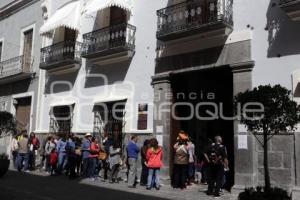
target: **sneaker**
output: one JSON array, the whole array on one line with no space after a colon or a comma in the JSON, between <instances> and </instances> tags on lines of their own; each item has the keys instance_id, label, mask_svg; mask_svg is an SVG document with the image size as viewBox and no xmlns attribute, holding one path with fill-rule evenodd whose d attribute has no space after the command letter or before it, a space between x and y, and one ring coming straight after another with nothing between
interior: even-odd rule
<instances>
[{"instance_id":1,"label":"sneaker","mask_svg":"<svg viewBox=\"0 0 300 200\"><path fill-rule=\"evenodd\" d=\"M136 188L136 186L128 186L128 188Z\"/></svg>"},{"instance_id":2,"label":"sneaker","mask_svg":"<svg viewBox=\"0 0 300 200\"><path fill-rule=\"evenodd\" d=\"M30 173L30 170L26 170L25 173Z\"/></svg>"},{"instance_id":3,"label":"sneaker","mask_svg":"<svg viewBox=\"0 0 300 200\"><path fill-rule=\"evenodd\" d=\"M90 181L94 182L96 179L94 178L90 178Z\"/></svg>"},{"instance_id":4,"label":"sneaker","mask_svg":"<svg viewBox=\"0 0 300 200\"><path fill-rule=\"evenodd\" d=\"M151 187L146 187L147 190L151 190Z\"/></svg>"},{"instance_id":5,"label":"sneaker","mask_svg":"<svg viewBox=\"0 0 300 200\"><path fill-rule=\"evenodd\" d=\"M156 190L160 190L160 187L156 187Z\"/></svg>"}]
</instances>

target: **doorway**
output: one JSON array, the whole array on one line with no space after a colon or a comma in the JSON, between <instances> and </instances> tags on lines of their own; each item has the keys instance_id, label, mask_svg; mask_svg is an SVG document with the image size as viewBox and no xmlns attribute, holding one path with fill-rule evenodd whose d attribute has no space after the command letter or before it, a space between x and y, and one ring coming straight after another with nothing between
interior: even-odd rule
<instances>
[{"instance_id":1,"label":"doorway","mask_svg":"<svg viewBox=\"0 0 300 200\"><path fill-rule=\"evenodd\" d=\"M179 131L183 130L187 132L195 145L196 157L201 160L203 159L203 154L206 150L208 146L213 141L215 136L220 135L223 139L223 143L226 147L228 152L228 157L230 164L230 171L227 180L227 187L229 188L233 185L234 177L234 121L222 118L221 113L227 117L233 117L233 76L229 67L224 67L224 68L174 75L171 81L172 87L175 116L172 116L172 127L171 146L175 143ZM209 115L207 111L214 113Z\"/></svg>"},{"instance_id":2,"label":"doorway","mask_svg":"<svg viewBox=\"0 0 300 200\"><path fill-rule=\"evenodd\" d=\"M71 133L72 124L73 112L74 108L74 104L70 105L62 106L58 106L51 108L50 123L50 132L53 133L63 135L67 135Z\"/></svg>"}]
</instances>

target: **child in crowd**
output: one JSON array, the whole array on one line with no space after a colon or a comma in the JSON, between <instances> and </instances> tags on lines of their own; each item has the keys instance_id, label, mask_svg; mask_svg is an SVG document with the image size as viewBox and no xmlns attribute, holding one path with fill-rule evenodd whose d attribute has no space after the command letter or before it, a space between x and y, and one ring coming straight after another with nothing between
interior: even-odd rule
<instances>
[{"instance_id":1,"label":"child in crowd","mask_svg":"<svg viewBox=\"0 0 300 200\"><path fill-rule=\"evenodd\" d=\"M51 172L51 176L56 174L55 173L55 172L57 168L58 156L57 151L56 153L56 149L52 149L50 156L50 160Z\"/></svg>"},{"instance_id":2,"label":"child in crowd","mask_svg":"<svg viewBox=\"0 0 300 200\"><path fill-rule=\"evenodd\" d=\"M202 171L203 162L198 159L196 159L195 166L195 182L196 184L200 184L201 183L202 175L201 171Z\"/></svg>"}]
</instances>

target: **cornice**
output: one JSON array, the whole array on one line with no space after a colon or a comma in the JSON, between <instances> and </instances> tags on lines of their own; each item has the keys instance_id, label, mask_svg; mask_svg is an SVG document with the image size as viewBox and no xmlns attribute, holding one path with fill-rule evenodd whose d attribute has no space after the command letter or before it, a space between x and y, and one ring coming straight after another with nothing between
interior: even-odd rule
<instances>
[{"instance_id":1,"label":"cornice","mask_svg":"<svg viewBox=\"0 0 300 200\"><path fill-rule=\"evenodd\" d=\"M41 0L15 0L1 8L0 9L0 21L5 19L6 18L23 9L26 7L31 5Z\"/></svg>"}]
</instances>

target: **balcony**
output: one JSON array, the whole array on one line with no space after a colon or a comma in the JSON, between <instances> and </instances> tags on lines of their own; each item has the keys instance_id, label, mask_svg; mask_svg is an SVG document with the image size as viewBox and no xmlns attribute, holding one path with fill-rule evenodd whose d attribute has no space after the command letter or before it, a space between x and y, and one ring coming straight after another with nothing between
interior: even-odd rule
<instances>
[{"instance_id":1,"label":"balcony","mask_svg":"<svg viewBox=\"0 0 300 200\"><path fill-rule=\"evenodd\" d=\"M115 25L103 28L83 35L84 46L82 52L82 57L89 59L92 59L98 62L101 62L110 60L127 59L133 56L135 48L135 37L136 27L129 24L122 24L118 25Z\"/></svg>"},{"instance_id":2,"label":"balcony","mask_svg":"<svg viewBox=\"0 0 300 200\"><path fill-rule=\"evenodd\" d=\"M283 9L292 20L296 21L300 21L300 0L280 0L279 6Z\"/></svg>"},{"instance_id":3,"label":"balcony","mask_svg":"<svg viewBox=\"0 0 300 200\"><path fill-rule=\"evenodd\" d=\"M32 69L32 63L33 59L31 58L26 58L23 56L17 56L19 57L12 58L8 60L1 62L0 63L0 84L5 84L17 81L22 80L29 78L31 78L33 74Z\"/></svg>"},{"instance_id":4,"label":"balcony","mask_svg":"<svg viewBox=\"0 0 300 200\"><path fill-rule=\"evenodd\" d=\"M201 34L208 36L223 35L228 35L232 32L233 28L233 0L192 0L170 6L157 11L158 19L157 39L163 41L167 41L181 38L194 35Z\"/></svg>"},{"instance_id":5,"label":"balcony","mask_svg":"<svg viewBox=\"0 0 300 200\"><path fill-rule=\"evenodd\" d=\"M41 54L40 69L42 69L50 71L65 70L74 69L81 63L81 53L82 43L73 41L64 41L41 49Z\"/></svg>"}]
</instances>

